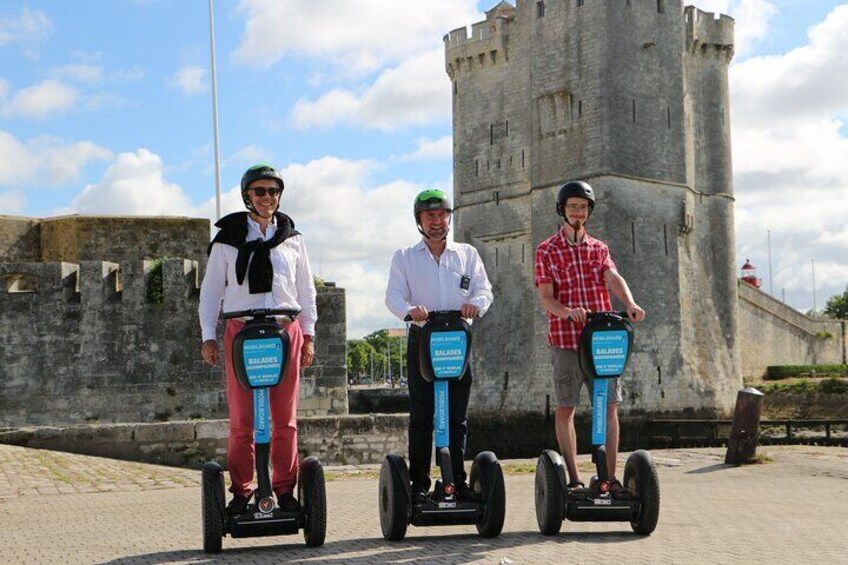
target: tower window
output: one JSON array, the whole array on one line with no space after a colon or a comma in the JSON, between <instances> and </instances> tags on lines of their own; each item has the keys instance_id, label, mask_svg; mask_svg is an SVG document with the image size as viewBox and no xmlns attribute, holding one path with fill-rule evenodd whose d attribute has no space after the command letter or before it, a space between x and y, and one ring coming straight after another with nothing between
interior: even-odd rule
<instances>
[{"instance_id":1,"label":"tower window","mask_svg":"<svg viewBox=\"0 0 848 565\"><path fill-rule=\"evenodd\" d=\"M659 13L663 13L665 12L664 7L664 0L657 0L657 12Z\"/></svg>"},{"instance_id":2,"label":"tower window","mask_svg":"<svg viewBox=\"0 0 848 565\"><path fill-rule=\"evenodd\" d=\"M632 120L634 124L636 121L636 102L634 98L632 101Z\"/></svg>"},{"instance_id":3,"label":"tower window","mask_svg":"<svg viewBox=\"0 0 848 565\"><path fill-rule=\"evenodd\" d=\"M544 17L545 13L545 3L542 1L540 1L536 3L537 11L537 18L541 18Z\"/></svg>"},{"instance_id":4,"label":"tower window","mask_svg":"<svg viewBox=\"0 0 848 565\"><path fill-rule=\"evenodd\" d=\"M584 4L584 0L576 0L576 3L577 7L582 7Z\"/></svg>"}]
</instances>

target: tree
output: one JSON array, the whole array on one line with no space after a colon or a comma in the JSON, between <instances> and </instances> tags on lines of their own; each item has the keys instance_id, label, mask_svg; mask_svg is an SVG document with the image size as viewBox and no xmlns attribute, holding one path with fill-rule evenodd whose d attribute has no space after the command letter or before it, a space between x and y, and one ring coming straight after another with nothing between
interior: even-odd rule
<instances>
[{"instance_id":1,"label":"tree","mask_svg":"<svg viewBox=\"0 0 848 565\"><path fill-rule=\"evenodd\" d=\"M834 295L828 300L823 313L830 318L841 319L843 320L848 319L848 287L847 285L845 291L840 295Z\"/></svg>"},{"instance_id":2,"label":"tree","mask_svg":"<svg viewBox=\"0 0 848 565\"><path fill-rule=\"evenodd\" d=\"M370 371L370 358L371 354L374 350L370 344L363 340L350 340L347 344L347 366L349 375L361 375Z\"/></svg>"},{"instance_id":3,"label":"tree","mask_svg":"<svg viewBox=\"0 0 848 565\"><path fill-rule=\"evenodd\" d=\"M386 363L387 358L391 357L391 373L396 382L402 372L406 373L405 361L406 359L406 340L401 337L389 337L387 329L381 329L365 336L364 340L374 348L375 352L374 360L375 372L385 372L386 376L390 373ZM379 366L378 363L378 354L379 356Z\"/></svg>"}]
</instances>

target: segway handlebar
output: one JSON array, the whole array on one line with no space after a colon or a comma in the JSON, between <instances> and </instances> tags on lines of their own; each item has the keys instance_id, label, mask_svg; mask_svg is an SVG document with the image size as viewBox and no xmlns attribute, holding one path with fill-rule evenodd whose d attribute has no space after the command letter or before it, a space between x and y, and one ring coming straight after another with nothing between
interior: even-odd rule
<instances>
[{"instance_id":1,"label":"segway handlebar","mask_svg":"<svg viewBox=\"0 0 848 565\"><path fill-rule=\"evenodd\" d=\"M227 312L222 314L222 319L245 318L261 319L264 318L278 316L284 316L293 321L299 314L301 310L292 309L259 308L233 312Z\"/></svg>"},{"instance_id":2,"label":"segway handlebar","mask_svg":"<svg viewBox=\"0 0 848 565\"><path fill-rule=\"evenodd\" d=\"M627 311L612 311L590 312L587 313L587 321L598 318L609 316L615 316L629 321L629 317Z\"/></svg>"},{"instance_id":3,"label":"segway handlebar","mask_svg":"<svg viewBox=\"0 0 848 565\"><path fill-rule=\"evenodd\" d=\"M457 320L462 319L462 314L460 310L442 310L440 311L432 311L428 312L427 321L437 320L435 319L444 320ZM412 318L408 313L404 318L404 322L413 322Z\"/></svg>"}]
</instances>

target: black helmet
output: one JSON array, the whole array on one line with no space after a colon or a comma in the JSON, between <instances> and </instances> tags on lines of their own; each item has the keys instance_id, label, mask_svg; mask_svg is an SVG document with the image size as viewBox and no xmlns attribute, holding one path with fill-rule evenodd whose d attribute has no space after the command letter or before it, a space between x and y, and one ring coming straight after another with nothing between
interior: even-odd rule
<instances>
[{"instance_id":1,"label":"black helmet","mask_svg":"<svg viewBox=\"0 0 848 565\"><path fill-rule=\"evenodd\" d=\"M418 194L414 203L414 215L417 223L419 223L419 215L422 211L444 209L448 211L448 213L452 212L451 204L447 196L442 190L436 189L428 189Z\"/></svg>"},{"instance_id":2,"label":"black helmet","mask_svg":"<svg viewBox=\"0 0 848 565\"><path fill-rule=\"evenodd\" d=\"M284 182L281 173L268 163L259 163L247 169L243 175L241 181L241 193L245 204L248 209L252 211L252 206L248 194L248 188L250 184L259 179L273 179L278 183L281 193L284 189Z\"/></svg>"},{"instance_id":3,"label":"black helmet","mask_svg":"<svg viewBox=\"0 0 848 565\"><path fill-rule=\"evenodd\" d=\"M558 215L565 217L563 208L568 199L574 197L582 198L588 200L589 204L589 217L592 213L595 205L595 198L593 189L588 183L581 181L569 181L560 187L557 198L556 209Z\"/></svg>"}]
</instances>

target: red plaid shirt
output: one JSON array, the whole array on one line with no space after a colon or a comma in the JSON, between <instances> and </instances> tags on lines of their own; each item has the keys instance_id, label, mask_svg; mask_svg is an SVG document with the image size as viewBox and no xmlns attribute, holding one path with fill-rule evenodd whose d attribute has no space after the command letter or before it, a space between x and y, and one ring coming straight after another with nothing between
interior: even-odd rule
<instances>
[{"instance_id":1,"label":"red plaid shirt","mask_svg":"<svg viewBox=\"0 0 848 565\"><path fill-rule=\"evenodd\" d=\"M607 270L616 269L606 244L586 234L581 243L577 245L570 243L561 228L556 234L544 241L537 247L535 261L535 285L552 283L554 292L554 298L566 307L573 308L580 306L594 312L611 310L610 296L604 281L604 275ZM579 338L584 325L549 314L549 344L558 348L577 351Z\"/></svg>"}]
</instances>

